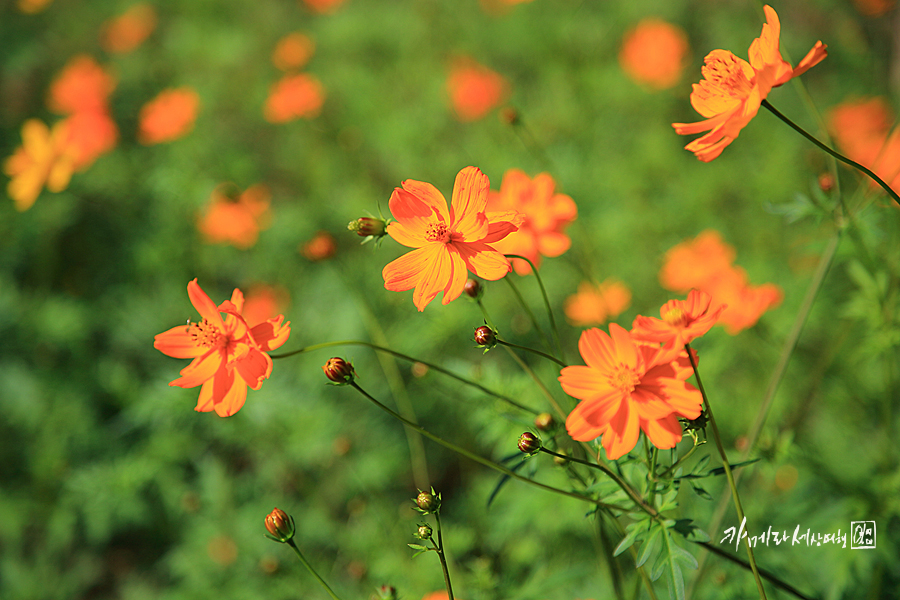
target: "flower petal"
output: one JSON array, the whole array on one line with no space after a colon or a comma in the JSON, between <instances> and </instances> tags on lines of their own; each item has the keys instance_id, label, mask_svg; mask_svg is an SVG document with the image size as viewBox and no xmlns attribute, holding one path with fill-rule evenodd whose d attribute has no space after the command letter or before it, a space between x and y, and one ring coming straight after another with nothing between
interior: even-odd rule
<instances>
[{"instance_id":1,"label":"flower petal","mask_svg":"<svg viewBox=\"0 0 900 600\"><path fill-rule=\"evenodd\" d=\"M480 241L484 243L494 243L504 239L510 234L517 231L524 220L524 215L516 211L497 211L484 213L488 219L489 225L487 233Z\"/></svg>"},{"instance_id":2,"label":"flower petal","mask_svg":"<svg viewBox=\"0 0 900 600\"><path fill-rule=\"evenodd\" d=\"M656 420L650 419L641 422L641 427L655 447L662 449L667 449L674 448L681 439L683 434L681 425L675 415L671 415Z\"/></svg>"},{"instance_id":3,"label":"flower petal","mask_svg":"<svg viewBox=\"0 0 900 600\"><path fill-rule=\"evenodd\" d=\"M827 46L820 41L817 41L813 48L809 51L793 70L792 77L796 77L803 74L809 69L821 62L827 55Z\"/></svg>"},{"instance_id":4,"label":"flower petal","mask_svg":"<svg viewBox=\"0 0 900 600\"><path fill-rule=\"evenodd\" d=\"M198 345L195 338L189 333L191 325L179 325L155 336L154 341L154 347L168 356L176 358L195 358L201 356L207 352L209 348Z\"/></svg>"},{"instance_id":5,"label":"flower petal","mask_svg":"<svg viewBox=\"0 0 900 600\"><path fill-rule=\"evenodd\" d=\"M224 332L225 328L222 318L217 307L205 292L199 286L196 278L188 283L187 290L192 304L201 316Z\"/></svg>"},{"instance_id":6,"label":"flower petal","mask_svg":"<svg viewBox=\"0 0 900 600\"><path fill-rule=\"evenodd\" d=\"M603 435L602 443L610 460L615 460L631 451L636 444L640 433L639 419L637 411L632 409L627 402L622 402L618 412L611 418L609 426Z\"/></svg>"},{"instance_id":7,"label":"flower petal","mask_svg":"<svg viewBox=\"0 0 900 600\"><path fill-rule=\"evenodd\" d=\"M489 185L489 179L476 167L471 166L465 168L458 173L454 185L451 202L451 229L463 236L463 241L472 242L481 240L488 234L489 224L484 212L486 208Z\"/></svg>"},{"instance_id":8,"label":"flower petal","mask_svg":"<svg viewBox=\"0 0 900 600\"><path fill-rule=\"evenodd\" d=\"M216 348L204 355L196 358L188 366L181 370L181 377L171 382L169 386L176 386L186 388L196 387L216 375L223 365L224 359L224 352Z\"/></svg>"},{"instance_id":9,"label":"flower petal","mask_svg":"<svg viewBox=\"0 0 900 600\"><path fill-rule=\"evenodd\" d=\"M265 322L255 326L251 330L251 336L263 352L273 351L283 345L287 340L291 332L290 322L282 323L284 318L281 314L276 317L270 318Z\"/></svg>"},{"instance_id":10,"label":"flower petal","mask_svg":"<svg viewBox=\"0 0 900 600\"><path fill-rule=\"evenodd\" d=\"M266 354L255 349L251 349L250 352L235 362L234 366L242 378L251 389L258 390L261 386L263 381L268 378L272 370L272 359Z\"/></svg>"},{"instance_id":11,"label":"flower petal","mask_svg":"<svg viewBox=\"0 0 900 600\"><path fill-rule=\"evenodd\" d=\"M422 273L413 294L413 300L414 304L420 312L447 286L452 276L452 270L448 246L439 242L426 247L430 250L430 254L426 255Z\"/></svg>"},{"instance_id":12,"label":"flower petal","mask_svg":"<svg viewBox=\"0 0 900 600\"><path fill-rule=\"evenodd\" d=\"M449 260L449 279L443 290L443 295L442 304L445 305L459 297L463 291L468 277L468 271L465 263L454 244L447 244L447 256Z\"/></svg>"},{"instance_id":13,"label":"flower petal","mask_svg":"<svg viewBox=\"0 0 900 600\"><path fill-rule=\"evenodd\" d=\"M390 209L396 219L401 220L410 217L424 217L437 216L449 225L451 221L445 197L430 183L408 179L402 182L402 189L397 188L391 198Z\"/></svg>"},{"instance_id":14,"label":"flower petal","mask_svg":"<svg viewBox=\"0 0 900 600\"><path fill-rule=\"evenodd\" d=\"M385 288L392 291L404 291L414 288L423 274L427 260L434 251L436 246L442 245L437 243L429 243L429 244L405 254L396 259L384 267L383 274Z\"/></svg>"},{"instance_id":15,"label":"flower petal","mask_svg":"<svg viewBox=\"0 0 900 600\"><path fill-rule=\"evenodd\" d=\"M501 279L511 271L511 266L508 260L498 251L484 243L453 243L456 247L466 264L469 271L482 278L491 281Z\"/></svg>"},{"instance_id":16,"label":"flower petal","mask_svg":"<svg viewBox=\"0 0 900 600\"><path fill-rule=\"evenodd\" d=\"M218 398L214 406L216 413L222 417L226 417L231 416L240 410L244 404L247 396L247 384L235 371L231 371L230 383L228 377L223 379L222 384L224 391L220 396L218 388L214 393ZM231 383L227 387L224 386Z\"/></svg>"}]
</instances>

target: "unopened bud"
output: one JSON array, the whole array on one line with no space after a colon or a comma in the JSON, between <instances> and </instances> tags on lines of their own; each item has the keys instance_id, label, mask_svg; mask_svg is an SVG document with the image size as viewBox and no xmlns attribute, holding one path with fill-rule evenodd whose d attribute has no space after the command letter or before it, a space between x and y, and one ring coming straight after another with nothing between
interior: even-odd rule
<instances>
[{"instance_id":1,"label":"unopened bud","mask_svg":"<svg viewBox=\"0 0 900 600\"><path fill-rule=\"evenodd\" d=\"M349 384L355 379L355 373L352 364L339 357L331 357L322 368L327 378L333 382L340 384Z\"/></svg>"},{"instance_id":2,"label":"unopened bud","mask_svg":"<svg viewBox=\"0 0 900 600\"><path fill-rule=\"evenodd\" d=\"M474 334L474 339L479 347L484 347L488 349L492 348L497 344L496 333L488 326L481 326L476 328Z\"/></svg>"},{"instance_id":3,"label":"unopened bud","mask_svg":"<svg viewBox=\"0 0 900 600\"><path fill-rule=\"evenodd\" d=\"M531 432L525 432L518 438L518 449L522 452L528 454L533 454L539 451L542 447L540 438Z\"/></svg>"},{"instance_id":4,"label":"unopened bud","mask_svg":"<svg viewBox=\"0 0 900 600\"><path fill-rule=\"evenodd\" d=\"M824 172L826 173L821 173L818 177L818 184L821 190L826 193L830 192L834 188L835 182L833 177L830 173Z\"/></svg>"},{"instance_id":5,"label":"unopened bud","mask_svg":"<svg viewBox=\"0 0 900 600\"><path fill-rule=\"evenodd\" d=\"M424 491L420 491L415 500L415 502L419 510L424 513L433 513L438 512L440 505L440 494L435 495L433 492Z\"/></svg>"},{"instance_id":6,"label":"unopened bud","mask_svg":"<svg viewBox=\"0 0 900 600\"><path fill-rule=\"evenodd\" d=\"M464 286L464 293L468 296L472 298L477 300L481 298L484 293L484 286L478 281L471 278L467 280Z\"/></svg>"},{"instance_id":7,"label":"unopened bud","mask_svg":"<svg viewBox=\"0 0 900 600\"><path fill-rule=\"evenodd\" d=\"M432 536L432 528L426 524L422 524L418 526L416 535L419 539L426 540L430 539Z\"/></svg>"},{"instance_id":8,"label":"unopened bud","mask_svg":"<svg viewBox=\"0 0 900 600\"><path fill-rule=\"evenodd\" d=\"M386 235L386 229L387 223L384 219L380 219L372 217L362 217L348 223L348 229L357 233L360 237L373 236L380 237Z\"/></svg>"},{"instance_id":9,"label":"unopened bud","mask_svg":"<svg viewBox=\"0 0 900 600\"><path fill-rule=\"evenodd\" d=\"M536 416L534 423L535 427L540 431L548 431L554 428L556 424L553 416L549 413L544 412Z\"/></svg>"},{"instance_id":10,"label":"unopened bud","mask_svg":"<svg viewBox=\"0 0 900 600\"><path fill-rule=\"evenodd\" d=\"M505 107L500 110L498 115L500 119L504 124L511 125L517 125L519 122L519 115L515 108L509 107Z\"/></svg>"},{"instance_id":11,"label":"unopened bud","mask_svg":"<svg viewBox=\"0 0 900 600\"><path fill-rule=\"evenodd\" d=\"M293 518L288 515L282 510L276 508L265 518L265 526L270 535L270 538L283 543L289 541L294 536L295 528Z\"/></svg>"}]
</instances>

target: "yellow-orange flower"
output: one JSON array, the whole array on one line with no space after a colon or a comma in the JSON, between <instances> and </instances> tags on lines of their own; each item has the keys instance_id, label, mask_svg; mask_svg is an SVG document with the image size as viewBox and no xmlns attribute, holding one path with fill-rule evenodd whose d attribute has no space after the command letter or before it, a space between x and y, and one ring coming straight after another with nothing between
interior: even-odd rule
<instances>
[{"instance_id":1,"label":"yellow-orange flower","mask_svg":"<svg viewBox=\"0 0 900 600\"><path fill-rule=\"evenodd\" d=\"M228 243L240 249L250 248L256 243L260 229L268 227L269 210L271 194L267 186L259 184L250 187L234 199L227 194L227 186L222 185L213 190L209 204L197 223L197 227L208 243Z\"/></svg>"},{"instance_id":2,"label":"yellow-orange flower","mask_svg":"<svg viewBox=\"0 0 900 600\"><path fill-rule=\"evenodd\" d=\"M736 256L735 248L723 241L720 233L715 230L705 230L693 239L682 242L671 248L666 252L663 265L659 273L659 280L663 288L672 291L684 293L694 288L703 290L711 280L730 267Z\"/></svg>"},{"instance_id":3,"label":"yellow-orange flower","mask_svg":"<svg viewBox=\"0 0 900 600\"><path fill-rule=\"evenodd\" d=\"M581 400L565 421L569 436L578 441L590 441L602 435L602 444L610 460L615 460L633 449L642 430L658 449L674 448L683 436L678 417L693 419L701 414L702 396L698 390L685 381L692 373L687 354L680 348L663 347L639 342L625 329L613 323L609 325L609 334L595 328L583 331L579 341L579 351L587 366L570 366L562 369L559 378L563 390L571 396Z\"/></svg>"},{"instance_id":4,"label":"yellow-orange flower","mask_svg":"<svg viewBox=\"0 0 900 600\"><path fill-rule=\"evenodd\" d=\"M182 137L192 130L200 105L200 97L190 86L164 90L140 109L138 139L142 144L149 145L173 141Z\"/></svg>"},{"instance_id":5,"label":"yellow-orange flower","mask_svg":"<svg viewBox=\"0 0 900 600\"><path fill-rule=\"evenodd\" d=\"M284 323L282 314L250 328L242 316L244 297L240 290L235 289L230 300L216 306L194 279L186 286L191 302L201 316L201 321L178 326L155 336L154 347L169 356L176 358L192 358L192 363L180 371L181 376L168 385L186 388L202 386L195 410L202 412L215 411L221 417L234 415L243 405L247 395L247 386L257 391L272 372L272 360L267 353L283 345L290 335L290 322Z\"/></svg>"},{"instance_id":6,"label":"yellow-orange flower","mask_svg":"<svg viewBox=\"0 0 900 600\"><path fill-rule=\"evenodd\" d=\"M690 143L684 148L693 152L701 161L708 162L719 156L725 147L730 144L757 113L761 103L772 89L803 73L827 56L826 46L819 40L794 69L782 58L779 48L780 24L777 14L769 5L763 8L768 22L763 25L761 36L753 41L749 49L749 63L725 50L714 50L705 57L705 65L702 69L704 80L694 86L690 97L692 105L706 120L695 123L673 123L676 133L686 135L708 131L710 132Z\"/></svg>"},{"instance_id":7,"label":"yellow-orange flower","mask_svg":"<svg viewBox=\"0 0 900 600\"><path fill-rule=\"evenodd\" d=\"M718 321L729 335L735 335L745 329L753 326L765 312L778 306L783 301L784 293L778 285L768 283L757 286L751 285L745 272L741 267L734 266L720 274L708 284L707 289L713 300L713 307L717 309L724 308L719 316Z\"/></svg>"},{"instance_id":8,"label":"yellow-orange flower","mask_svg":"<svg viewBox=\"0 0 900 600\"><path fill-rule=\"evenodd\" d=\"M522 170L510 169L504 175L499 192L489 192L487 209L491 211L517 211L524 216L518 230L491 245L503 254L518 254L531 260L537 268L540 264L542 256L557 257L569 249L571 241L564 231L577 215L577 207L569 196L554 192L555 182L549 174L541 173L532 180ZM525 275L531 272L531 268L525 260L513 259L513 265L518 275Z\"/></svg>"},{"instance_id":9,"label":"yellow-orange flower","mask_svg":"<svg viewBox=\"0 0 900 600\"><path fill-rule=\"evenodd\" d=\"M85 111L75 113L65 119L69 135L69 141L72 147L75 158L74 168L79 171L84 171L89 167L102 155L112 150L116 145L118 138L118 126L106 112L100 111Z\"/></svg>"},{"instance_id":10,"label":"yellow-orange flower","mask_svg":"<svg viewBox=\"0 0 900 600\"><path fill-rule=\"evenodd\" d=\"M869 99L861 99L846 101L829 110L828 123L837 144L844 150L848 157L871 169L894 189L900 182L900 130L890 131L894 119L892 111L883 98L877 97ZM878 185L872 182L873 188Z\"/></svg>"},{"instance_id":11,"label":"yellow-orange flower","mask_svg":"<svg viewBox=\"0 0 900 600\"><path fill-rule=\"evenodd\" d=\"M415 249L388 264L383 270L386 290L403 291L415 288L413 300L419 312L443 290L443 305L455 299L463 292L469 271L486 280L498 280L512 270L508 260L490 245L502 239L517 229L522 218L515 212L485 212L490 181L478 168L469 166L459 172L455 180L449 213L445 197L431 184L407 179L391 195L389 206L395 220L387 226L388 235L401 244Z\"/></svg>"},{"instance_id":12,"label":"yellow-orange flower","mask_svg":"<svg viewBox=\"0 0 900 600\"><path fill-rule=\"evenodd\" d=\"M285 75L277 82L271 86L264 108L264 115L267 121L274 123L283 123L299 118L313 118L319 115L325 99L325 91L318 79L307 73Z\"/></svg>"},{"instance_id":13,"label":"yellow-orange flower","mask_svg":"<svg viewBox=\"0 0 900 600\"><path fill-rule=\"evenodd\" d=\"M246 295L242 315L250 328L266 321L275 315L283 311L283 307L288 305L290 297L288 291L283 288L262 284L258 284L250 287Z\"/></svg>"},{"instance_id":14,"label":"yellow-orange flower","mask_svg":"<svg viewBox=\"0 0 900 600\"><path fill-rule=\"evenodd\" d=\"M309 60L313 55L315 48L314 42L307 36L299 32L292 32L282 37L278 42L272 54L272 61L275 67L281 70L285 71L302 68Z\"/></svg>"},{"instance_id":15,"label":"yellow-orange flower","mask_svg":"<svg viewBox=\"0 0 900 600\"><path fill-rule=\"evenodd\" d=\"M569 296L564 303L564 312L570 323L580 327L603 324L619 315L630 305L631 297L631 292L622 282L612 279L607 279L598 286L586 281L579 284L576 294Z\"/></svg>"},{"instance_id":16,"label":"yellow-orange flower","mask_svg":"<svg viewBox=\"0 0 900 600\"><path fill-rule=\"evenodd\" d=\"M625 73L635 82L660 90L673 87L680 79L685 66L689 47L686 33L679 27L656 18L644 18L625 35L619 55L619 63Z\"/></svg>"},{"instance_id":17,"label":"yellow-orange flower","mask_svg":"<svg viewBox=\"0 0 900 600\"><path fill-rule=\"evenodd\" d=\"M106 22L103 27L101 35L101 45L105 51L112 53L128 53L140 46L154 30L157 23L157 16L156 11L152 5L144 3L139 3L133 5L122 14Z\"/></svg>"},{"instance_id":18,"label":"yellow-orange flower","mask_svg":"<svg viewBox=\"0 0 900 600\"><path fill-rule=\"evenodd\" d=\"M71 143L67 124L63 122L56 123L51 131L44 123L36 119L30 119L23 124L22 133L23 144L4 162L3 170L11 179L7 188L9 196L13 199L18 210L23 211L31 207L45 185L50 192L60 192L67 187L74 169L76 160L76 151Z\"/></svg>"},{"instance_id":19,"label":"yellow-orange flower","mask_svg":"<svg viewBox=\"0 0 900 600\"><path fill-rule=\"evenodd\" d=\"M455 62L452 68L447 81L447 87L452 107L458 120L464 122L474 121L483 117L491 110L502 102L508 95L508 84L504 78L494 71L466 57Z\"/></svg>"},{"instance_id":20,"label":"yellow-orange flower","mask_svg":"<svg viewBox=\"0 0 900 600\"><path fill-rule=\"evenodd\" d=\"M60 114L67 114L83 112L107 112L108 98L117 85L115 78L88 55L77 55L68 61L66 65L53 81L50 87L47 102L48 107L53 111Z\"/></svg>"},{"instance_id":21,"label":"yellow-orange flower","mask_svg":"<svg viewBox=\"0 0 900 600\"><path fill-rule=\"evenodd\" d=\"M691 290L686 300L670 300L660 310L661 318L649 317L638 315L632 325L632 336L638 340L661 343L667 346L679 348L706 333L718 320L725 307L720 302L715 310L709 310L713 298L708 294L698 290Z\"/></svg>"}]
</instances>

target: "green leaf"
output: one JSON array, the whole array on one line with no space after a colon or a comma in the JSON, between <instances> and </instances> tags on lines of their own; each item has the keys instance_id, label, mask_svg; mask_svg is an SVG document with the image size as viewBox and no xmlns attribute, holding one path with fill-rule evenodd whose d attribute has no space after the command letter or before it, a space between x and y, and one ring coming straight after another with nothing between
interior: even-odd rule
<instances>
[{"instance_id":1,"label":"green leaf","mask_svg":"<svg viewBox=\"0 0 900 600\"><path fill-rule=\"evenodd\" d=\"M619 555L633 545L642 532L643 528L641 527L635 527L629 526L630 531L615 549L613 553L614 557Z\"/></svg>"},{"instance_id":2,"label":"green leaf","mask_svg":"<svg viewBox=\"0 0 900 600\"><path fill-rule=\"evenodd\" d=\"M636 567L638 568L644 565L650 557L656 555L661 546L660 534L663 529L658 526L652 527L648 536L644 541L638 553L636 563Z\"/></svg>"},{"instance_id":3,"label":"green leaf","mask_svg":"<svg viewBox=\"0 0 900 600\"><path fill-rule=\"evenodd\" d=\"M423 552L428 550L429 549L425 547L417 544L407 544L410 548L421 551Z\"/></svg>"},{"instance_id":4,"label":"green leaf","mask_svg":"<svg viewBox=\"0 0 900 600\"><path fill-rule=\"evenodd\" d=\"M691 481L690 480L690 484L693 490L697 495L706 500L713 500L712 496L703 488Z\"/></svg>"}]
</instances>

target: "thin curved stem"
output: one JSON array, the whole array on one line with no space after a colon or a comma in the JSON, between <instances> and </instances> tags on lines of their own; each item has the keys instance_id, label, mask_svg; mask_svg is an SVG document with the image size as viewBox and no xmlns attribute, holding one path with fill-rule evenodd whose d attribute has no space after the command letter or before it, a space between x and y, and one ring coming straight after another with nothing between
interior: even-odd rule
<instances>
[{"instance_id":1,"label":"thin curved stem","mask_svg":"<svg viewBox=\"0 0 900 600\"><path fill-rule=\"evenodd\" d=\"M454 597L447 563L444 552L442 537L442 530L440 516L437 511L435 514L438 542L437 540L436 548L441 564L449 600L454 600ZM431 541L434 545L434 540Z\"/></svg>"},{"instance_id":2,"label":"thin curved stem","mask_svg":"<svg viewBox=\"0 0 900 600\"><path fill-rule=\"evenodd\" d=\"M478 383L461 376L438 365L400 353L389 348L368 342L353 340L327 342L309 346L286 353L269 355L273 359L280 359L325 348L347 345L356 345L368 347L374 350L387 353L409 362L420 363L434 370L501 400L519 409L536 415L542 412L526 406L509 397L489 389Z\"/></svg>"},{"instance_id":3,"label":"thin curved stem","mask_svg":"<svg viewBox=\"0 0 900 600\"><path fill-rule=\"evenodd\" d=\"M305 557L304 557L292 539L290 539L285 542L293 549L302 563L325 589L333 600L341 600L330 587L315 570Z\"/></svg>"},{"instance_id":4,"label":"thin curved stem","mask_svg":"<svg viewBox=\"0 0 900 600\"><path fill-rule=\"evenodd\" d=\"M507 275L504 279L510 287L520 304L524 309L536 331L537 331L547 344L548 348L552 349L550 338L544 333L537 320L533 312L530 308L516 285L513 283L511 278Z\"/></svg>"},{"instance_id":5,"label":"thin curved stem","mask_svg":"<svg viewBox=\"0 0 900 600\"><path fill-rule=\"evenodd\" d=\"M565 420L567 415L547 388L530 367L514 352L507 346L503 346L507 352L515 361L525 373L529 375L541 391L542 393L557 413L561 419Z\"/></svg>"},{"instance_id":6,"label":"thin curved stem","mask_svg":"<svg viewBox=\"0 0 900 600\"><path fill-rule=\"evenodd\" d=\"M567 367L568 365L560 359L536 349L507 342L498 338L496 342L501 345L527 351L545 358L554 362L562 367Z\"/></svg>"},{"instance_id":7,"label":"thin curved stem","mask_svg":"<svg viewBox=\"0 0 900 600\"><path fill-rule=\"evenodd\" d=\"M506 254L506 258L515 258L525 260L530 266L540 288L548 315L555 341L559 351L560 358L564 360L564 356L560 338L554 315L543 283L538 271L530 259L520 255L512 254Z\"/></svg>"},{"instance_id":8,"label":"thin curved stem","mask_svg":"<svg viewBox=\"0 0 900 600\"><path fill-rule=\"evenodd\" d=\"M842 155L821 142L796 124L772 106L768 100L763 99L761 105L770 111L777 117L818 147L836 159L859 170L868 176L877 183L900 205L900 197L891 187L872 171L866 167Z\"/></svg>"}]
</instances>

